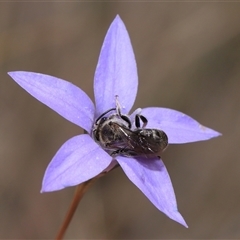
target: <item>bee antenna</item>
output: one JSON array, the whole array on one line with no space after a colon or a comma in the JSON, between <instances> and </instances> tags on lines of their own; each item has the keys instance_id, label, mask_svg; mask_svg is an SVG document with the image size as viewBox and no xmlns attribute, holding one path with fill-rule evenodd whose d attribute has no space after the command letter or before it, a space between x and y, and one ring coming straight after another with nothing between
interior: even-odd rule
<instances>
[{"instance_id":1,"label":"bee antenna","mask_svg":"<svg viewBox=\"0 0 240 240\"><path fill-rule=\"evenodd\" d=\"M117 108L112 108L108 110L102 114L97 118L95 122L97 123L102 117L111 111L117 110L115 109Z\"/></svg>"}]
</instances>

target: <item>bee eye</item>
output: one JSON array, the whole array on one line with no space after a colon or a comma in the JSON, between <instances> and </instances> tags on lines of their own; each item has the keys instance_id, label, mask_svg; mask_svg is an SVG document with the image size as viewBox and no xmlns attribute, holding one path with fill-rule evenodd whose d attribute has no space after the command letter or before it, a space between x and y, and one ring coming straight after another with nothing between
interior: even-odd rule
<instances>
[{"instance_id":1,"label":"bee eye","mask_svg":"<svg viewBox=\"0 0 240 240\"><path fill-rule=\"evenodd\" d=\"M112 129L106 125L106 126L103 127L102 132L102 136L104 139L105 140L111 141L115 139L114 138L115 135Z\"/></svg>"}]
</instances>

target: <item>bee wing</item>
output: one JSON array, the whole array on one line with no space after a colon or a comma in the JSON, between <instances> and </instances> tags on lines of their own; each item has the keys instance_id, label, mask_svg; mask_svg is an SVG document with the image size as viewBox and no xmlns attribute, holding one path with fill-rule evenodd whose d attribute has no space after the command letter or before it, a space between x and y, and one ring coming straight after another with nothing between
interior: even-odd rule
<instances>
[{"instance_id":1,"label":"bee wing","mask_svg":"<svg viewBox=\"0 0 240 240\"><path fill-rule=\"evenodd\" d=\"M142 155L143 154L148 155L155 154L155 156L158 151L158 144L157 144L155 139L151 136L147 134L144 134L144 132L141 130L137 130L133 133L135 134L137 139L136 143L138 148L139 153L141 148ZM145 133L146 131L152 131L149 129L144 129Z\"/></svg>"},{"instance_id":2,"label":"bee wing","mask_svg":"<svg viewBox=\"0 0 240 240\"><path fill-rule=\"evenodd\" d=\"M156 142L151 136L142 134L141 133L142 130L137 130L133 131L124 126L121 126L117 123L113 123L114 126L116 130L121 136L122 141L123 145L124 152L131 156L139 156L143 155L147 156L154 155L156 156L156 154L158 151L158 147L156 144Z\"/></svg>"},{"instance_id":3,"label":"bee wing","mask_svg":"<svg viewBox=\"0 0 240 240\"><path fill-rule=\"evenodd\" d=\"M122 146L123 144L125 148L129 147L130 148L134 148L134 143L133 145L134 141L131 139L134 138L134 131L133 131L130 129L124 126L122 126L117 123L112 123L112 124L115 129L115 131L117 131L122 141Z\"/></svg>"},{"instance_id":4,"label":"bee wing","mask_svg":"<svg viewBox=\"0 0 240 240\"><path fill-rule=\"evenodd\" d=\"M125 126L119 125L118 123L112 122L114 123L111 123L113 127L115 132L117 132L119 137L120 137L120 140L116 146L117 151L126 156L137 156L154 157L158 156L159 158L161 154L166 147L168 143L167 136L163 131L155 129L138 129L133 131Z\"/></svg>"}]
</instances>

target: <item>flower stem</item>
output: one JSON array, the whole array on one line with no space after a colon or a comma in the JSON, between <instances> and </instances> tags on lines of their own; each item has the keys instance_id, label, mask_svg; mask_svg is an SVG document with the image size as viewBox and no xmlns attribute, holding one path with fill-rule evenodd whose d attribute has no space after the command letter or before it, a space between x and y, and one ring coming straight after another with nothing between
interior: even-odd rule
<instances>
[{"instance_id":1,"label":"flower stem","mask_svg":"<svg viewBox=\"0 0 240 240\"><path fill-rule=\"evenodd\" d=\"M62 240L67 229L69 225L76 210L79 203L87 189L99 178L103 176L108 172L106 171L101 173L95 177L89 180L78 185L76 188L74 196L70 206L63 222L56 236L55 240ZM111 168L113 169L108 170L111 171L119 167L119 164L117 164Z\"/></svg>"},{"instance_id":2,"label":"flower stem","mask_svg":"<svg viewBox=\"0 0 240 240\"><path fill-rule=\"evenodd\" d=\"M76 189L72 202L69 208L65 218L59 231L55 239L58 240L62 240L67 229L69 225L76 210L79 203L87 189L91 186L93 182L101 176L101 174L96 177L85 182L77 186Z\"/></svg>"}]
</instances>

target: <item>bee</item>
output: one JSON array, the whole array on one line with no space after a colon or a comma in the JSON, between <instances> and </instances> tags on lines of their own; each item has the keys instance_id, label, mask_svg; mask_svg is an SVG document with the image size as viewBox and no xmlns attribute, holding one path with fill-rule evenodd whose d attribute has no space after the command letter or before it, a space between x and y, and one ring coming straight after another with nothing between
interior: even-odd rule
<instances>
[{"instance_id":1,"label":"bee","mask_svg":"<svg viewBox=\"0 0 240 240\"><path fill-rule=\"evenodd\" d=\"M110 126L111 126L121 135L121 139L123 143L124 143L122 147L116 150L111 154L112 156L119 155L125 156L128 157L144 157L149 158L158 157L160 158L162 153L166 148L168 144L168 138L165 132L157 129L137 129L133 131L133 130L125 128L124 126L120 126L118 123L114 122L110 122Z\"/></svg>"},{"instance_id":2,"label":"bee","mask_svg":"<svg viewBox=\"0 0 240 240\"><path fill-rule=\"evenodd\" d=\"M146 128L148 121L143 115L137 114L135 116L135 129L132 129L132 123L129 116L121 114L121 108L116 97L116 108L112 108L105 112L96 119L93 129L93 137L98 144L113 157L119 155L129 157L142 157L149 158L158 157L160 158L162 153L168 145L168 138L165 132L161 130L155 129L150 129ZM112 111L116 112L112 114L106 115Z\"/></svg>"}]
</instances>

